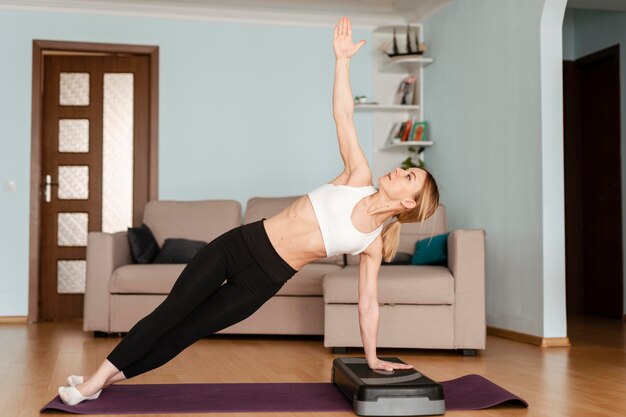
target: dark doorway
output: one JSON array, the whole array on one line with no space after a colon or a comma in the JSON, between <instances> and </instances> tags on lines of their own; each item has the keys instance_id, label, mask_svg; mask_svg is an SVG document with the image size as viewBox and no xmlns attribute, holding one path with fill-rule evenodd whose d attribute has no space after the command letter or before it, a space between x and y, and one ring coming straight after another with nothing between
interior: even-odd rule
<instances>
[{"instance_id":1,"label":"dark doorway","mask_svg":"<svg viewBox=\"0 0 626 417\"><path fill-rule=\"evenodd\" d=\"M619 45L596 52L575 61L564 61L564 157L567 312L593 314L621 318L623 313L623 284L621 190Z\"/></svg>"}]
</instances>

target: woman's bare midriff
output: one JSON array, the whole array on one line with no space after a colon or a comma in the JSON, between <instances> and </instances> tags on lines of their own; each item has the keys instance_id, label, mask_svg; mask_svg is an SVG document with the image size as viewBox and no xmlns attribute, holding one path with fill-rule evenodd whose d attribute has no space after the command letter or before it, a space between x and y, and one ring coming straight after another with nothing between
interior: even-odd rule
<instances>
[{"instance_id":1,"label":"woman's bare midriff","mask_svg":"<svg viewBox=\"0 0 626 417\"><path fill-rule=\"evenodd\" d=\"M314 260L326 257L326 253L321 232L312 205L308 196L304 195L282 211L264 221L264 225L269 238L277 252L293 269L298 270L304 265Z\"/></svg>"}]
</instances>

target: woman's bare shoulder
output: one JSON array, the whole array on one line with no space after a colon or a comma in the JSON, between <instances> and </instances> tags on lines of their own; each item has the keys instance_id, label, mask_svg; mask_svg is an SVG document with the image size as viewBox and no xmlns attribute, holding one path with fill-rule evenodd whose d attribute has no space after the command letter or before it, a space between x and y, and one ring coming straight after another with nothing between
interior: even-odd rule
<instances>
[{"instance_id":1,"label":"woman's bare shoulder","mask_svg":"<svg viewBox=\"0 0 626 417\"><path fill-rule=\"evenodd\" d=\"M379 261L379 263L382 258L384 244L380 233L361 254L364 257L361 257L361 261L367 260L363 258L366 257Z\"/></svg>"}]
</instances>

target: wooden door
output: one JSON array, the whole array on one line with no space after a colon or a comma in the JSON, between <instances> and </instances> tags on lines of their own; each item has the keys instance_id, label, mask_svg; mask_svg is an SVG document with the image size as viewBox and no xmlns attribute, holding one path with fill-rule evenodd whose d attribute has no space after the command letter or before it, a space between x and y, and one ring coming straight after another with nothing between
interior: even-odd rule
<instances>
[{"instance_id":1,"label":"wooden door","mask_svg":"<svg viewBox=\"0 0 626 417\"><path fill-rule=\"evenodd\" d=\"M614 46L564 65L564 95L566 224L568 313L586 313L621 318L623 313L623 296L621 166L620 144L621 140L619 62L619 46Z\"/></svg>"},{"instance_id":2,"label":"wooden door","mask_svg":"<svg viewBox=\"0 0 626 417\"><path fill-rule=\"evenodd\" d=\"M40 204L41 212L39 283L39 320L64 320L82 317L86 264L85 260L88 231L116 232L140 224L143 208L148 199L149 157L149 58L140 56L44 56L41 175L43 187Z\"/></svg>"}]
</instances>

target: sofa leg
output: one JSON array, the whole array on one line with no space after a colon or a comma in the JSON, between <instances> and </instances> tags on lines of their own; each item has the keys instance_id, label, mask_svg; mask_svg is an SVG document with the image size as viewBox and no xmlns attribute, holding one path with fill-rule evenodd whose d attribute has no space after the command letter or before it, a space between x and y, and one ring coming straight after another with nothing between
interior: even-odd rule
<instances>
[{"instance_id":1,"label":"sofa leg","mask_svg":"<svg viewBox=\"0 0 626 417\"><path fill-rule=\"evenodd\" d=\"M335 354L346 354L347 352L347 348L345 347L333 347L332 349L332 353Z\"/></svg>"},{"instance_id":2,"label":"sofa leg","mask_svg":"<svg viewBox=\"0 0 626 417\"><path fill-rule=\"evenodd\" d=\"M106 332L100 331L94 331L93 334L94 338L106 338L110 335Z\"/></svg>"},{"instance_id":3,"label":"sofa leg","mask_svg":"<svg viewBox=\"0 0 626 417\"><path fill-rule=\"evenodd\" d=\"M477 352L476 353L476 349L460 349L462 355L465 356L476 356Z\"/></svg>"}]
</instances>

